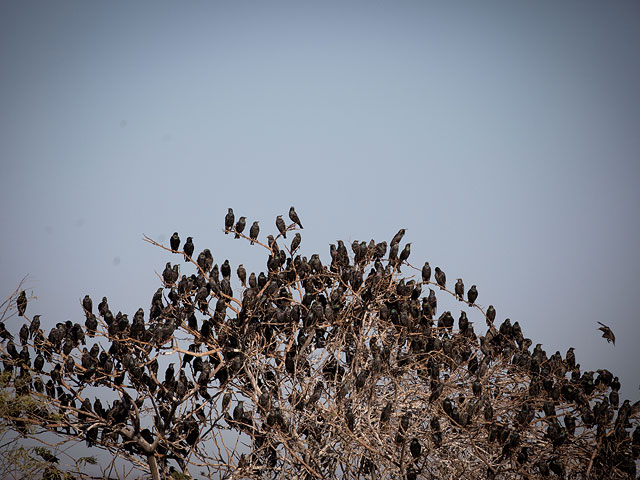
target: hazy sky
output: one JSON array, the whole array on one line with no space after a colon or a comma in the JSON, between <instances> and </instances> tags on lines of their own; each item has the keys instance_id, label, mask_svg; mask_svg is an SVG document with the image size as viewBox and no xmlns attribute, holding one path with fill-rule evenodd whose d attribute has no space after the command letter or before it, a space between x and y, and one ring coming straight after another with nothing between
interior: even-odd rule
<instances>
[{"instance_id":1,"label":"hazy sky","mask_svg":"<svg viewBox=\"0 0 640 480\"><path fill-rule=\"evenodd\" d=\"M303 222L303 253L320 252L327 261L330 242L390 238L401 227L407 228L406 241L413 241L410 262L442 267L452 286L458 276L479 288L478 304L496 306L499 323L506 317L519 321L526 335L552 353L575 345L577 360L585 369L608 368L622 379L622 398L640 399L640 327L637 274L640 270L640 3L634 1L516 2L34 2L0 2L0 270L0 292L4 299L27 273L29 290L39 298L29 304L27 314L39 313L48 327L61 320L83 321L80 298L108 296L111 309L133 314L140 305L147 309L165 263L178 259L141 241L143 232L165 243L174 230L193 237L197 252L210 247L218 264L226 258L256 271L265 269L261 252L220 232L227 207L261 222L263 234L275 231L274 219L294 204ZM596 321L610 325L618 339L615 347L600 337ZM441 305L458 317L461 305L441 298Z\"/></svg>"}]
</instances>

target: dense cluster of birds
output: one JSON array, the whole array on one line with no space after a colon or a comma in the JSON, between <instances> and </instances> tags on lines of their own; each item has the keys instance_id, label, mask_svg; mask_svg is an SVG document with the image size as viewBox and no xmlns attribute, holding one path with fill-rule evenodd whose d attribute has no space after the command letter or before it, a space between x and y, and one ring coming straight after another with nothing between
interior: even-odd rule
<instances>
[{"instance_id":1,"label":"dense cluster of birds","mask_svg":"<svg viewBox=\"0 0 640 480\"><path fill-rule=\"evenodd\" d=\"M81 439L143 464L152 456L164 473L175 464L186 472L191 461L218 474L248 478L353 478L375 474L375 478L585 478L634 478L640 450L639 404L619 400L620 380L607 370L581 371L573 349L550 355L524 335L520 325L507 318L496 326L496 308L479 306L476 284L467 290L461 277L449 291L445 271L426 262L419 268L409 264L411 242L400 245L407 231L400 229L390 242L352 241L350 251L341 239L329 247L330 261L325 265L319 254L299 255L302 224L293 206L286 224L282 216L275 217L276 234L261 242L259 222L254 221L245 237L246 217L237 218L230 207L224 219L224 233L262 245L267 251L266 271L248 274L243 264L237 266L234 280L229 259L215 264L213 253L205 248L195 257L194 239L173 233L166 248L194 267L194 274L181 274L180 264L168 262L162 274L163 286L154 293L148 311L140 307L132 316L112 310L105 296L96 307L88 294L80 301L85 322L59 322L46 334L38 315L26 317L27 298L23 290L16 300L18 314L28 319L15 338L0 321L3 367L13 375L16 395L40 395L48 402L33 411L14 412L10 420L26 435L29 425ZM438 313L437 289L453 296L462 306L457 323L451 310ZM234 432L248 439L246 449L223 448L222 432ZM478 313L487 325L484 335L476 333L465 308ZM603 337L615 342L613 332L603 324ZM294 232L288 247L277 244Z\"/></svg>"}]
</instances>

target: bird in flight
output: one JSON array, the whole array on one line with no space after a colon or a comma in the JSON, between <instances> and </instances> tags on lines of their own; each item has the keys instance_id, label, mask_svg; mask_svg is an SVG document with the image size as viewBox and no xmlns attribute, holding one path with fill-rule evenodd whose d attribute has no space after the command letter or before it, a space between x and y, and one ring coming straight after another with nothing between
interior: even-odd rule
<instances>
[{"instance_id":1,"label":"bird in flight","mask_svg":"<svg viewBox=\"0 0 640 480\"><path fill-rule=\"evenodd\" d=\"M606 339L608 342L612 342L615 347L615 336L612 330L606 325L598 321L599 322L596 322L602 326L597 328L603 332L602 337Z\"/></svg>"}]
</instances>

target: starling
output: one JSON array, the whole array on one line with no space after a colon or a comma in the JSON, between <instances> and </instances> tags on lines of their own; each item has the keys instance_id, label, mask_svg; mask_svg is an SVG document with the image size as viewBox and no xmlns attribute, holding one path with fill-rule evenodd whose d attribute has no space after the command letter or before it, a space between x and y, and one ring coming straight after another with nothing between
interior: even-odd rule
<instances>
[{"instance_id":1,"label":"starling","mask_svg":"<svg viewBox=\"0 0 640 480\"><path fill-rule=\"evenodd\" d=\"M389 401L382 410L380 418L380 422L382 423L386 423L390 418L392 411L392 403Z\"/></svg>"},{"instance_id":2,"label":"starling","mask_svg":"<svg viewBox=\"0 0 640 480\"><path fill-rule=\"evenodd\" d=\"M228 234L231 229L233 228L235 219L234 213L232 208L228 208L228 212L225 217L225 234Z\"/></svg>"},{"instance_id":3,"label":"starling","mask_svg":"<svg viewBox=\"0 0 640 480\"><path fill-rule=\"evenodd\" d=\"M390 243L391 245L395 244L399 244L399 243L402 239L406 231L405 229L400 229L394 236L392 239Z\"/></svg>"},{"instance_id":4,"label":"starling","mask_svg":"<svg viewBox=\"0 0 640 480\"><path fill-rule=\"evenodd\" d=\"M0 337L4 340L11 340L14 338L12 334L7 330L3 322L0 322Z\"/></svg>"},{"instance_id":5,"label":"starling","mask_svg":"<svg viewBox=\"0 0 640 480\"><path fill-rule=\"evenodd\" d=\"M567 352L566 354L565 361L567 369L572 370L575 366L576 359L575 358L574 347L570 347Z\"/></svg>"},{"instance_id":6,"label":"starling","mask_svg":"<svg viewBox=\"0 0 640 480\"><path fill-rule=\"evenodd\" d=\"M411 251L410 248L411 242L410 242L405 245L405 246L401 253L399 258L400 262L399 263L401 264L407 260L409 256Z\"/></svg>"},{"instance_id":7,"label":"starling","mask_svg":"<svg viewBox=\"0 0 640 480\"><path fill-rule=\"evenodd\" d=\"M238 401L238 403L235 407L233 411L233 419L236 421L241 421L244 416L244 409L243 404L244 406L244 401Z\"/></svg>"},{"instance_id":8,"label":"starling","mask_svg":"<svg viewBox=\"0 0 640 480\"><path fill-rule=\"evenodd\" d=\"M92 300L89 295L85 295L85 296L82 302L83 309L85 310L85 314L88 318L92 313L92 307L93 305Z\"/></svg>"},{"instance_id":9,"label":"starling","mask_svg":"<svg viewBox=\"0 0 640 480\"><path fill-rule=\"evenodd\" d=\"M464 286L463 282L461 278L458 278L456 283L454 287L454 289L456 296L461 300L465 299L464 298Z\"/></svg>"},{"instance_id":10,"label":"starling","mask_svg":"<svg viewBox=\"0 0 640 480\"><path fill-rule=\"evenodd\" d=\"M172 251L176 251L179 249L180 243L180 238L177 232L174 232L172 236L170 238L170 244Z\"/></svg>"},{"instance_id":11,"label":"starling","mask_svg":"<svg viewBox=\"0 0 640 480\"><path fill-rule=\"evenodd\" d=\"M302 229L303 227L299 218L293 206L291 206L289 210L289 218Z\"/></svg>"},{"instance_id":12,"label":"starling","mask_svg":"<svg viewBox=\"0 0 640 480\"><path fill-rule=\"evenodd\" d=\"M224 262L220 267L220 271L222 274L223 278L230 278L231 274L231 267L229 262L226 258Z\"/></svg>"},{"instance_id":13,"label":"starling","mask_svg":"<svg viewBox=\"0 0 640 480\"><path fill-rule=\"evenodd\" d=\"M601 336L607 340L607 342L611 342L615 345L615 336L611 329L606 325L598 321L599 322L596 322L602 326L597 328L604 333Z\"/></svg>"},{"instance_id":14,"label":"starling","mask_svg":"<svg viewBox=\"0 0 640 480\"><path fill-rule=\"evenodd\" d=\"M301 242L301 237L300 233L296 233L291 243L290 250L292 253L297 250Z\"/></svg>"},{"instance_id":15,"label":"starling","mask_svg":"<svg viewBox=\"0 0 640 480\"><path fill-rule=\"evenodd\" d=\"M410 445L410 452L414 459L416 459L420 457L421 451L421 445L418 439L414 437L411 442Z\"/></svg>"},{"instance_id":16,"label":"starling","mask_svg":"<svg viewBox=\"0 0 640 480\"><path fill-rule=\"evenodd\" d=\"M436 267L435 270L435 278L438 285L443 289L446 287L446 276L444 272L438 267Z\"/></svg>"},{"instance_id":17,"label":"starling","mask_svg":"<svg viewBox=\"0 0 640 480\"><path fill-rule=\"evenodd\" d=\"M259 234L260 229L259 226L259 221L254 221L250 229L250 234L251 244L252 246L257 239Z\"/></svg>"},{"instance_id":18,"label":"starling","mask_svg":"<svg viewBox=\"0 0 640 480\"><path fill-rule=\"evenodd\" d=\"M240 238L240 234L244 231L246 224L246 217L243 216L239 218L239 219L235 226L235 232L236 230L235 239Z\"/></svg>"},{"instance_id":19,"label":"starling","mask_svg":"<svg viewBox=\"0 0 640 480\"><path fill-rule=\"evenodd\" d=\"M240 264L237 269L237 274L242 284L242 286L246 287L246 282L247 274L246 270L243 266L243 264Z\"/></svg>"},{"instance_id":20,"label":"starling","mask_svg":"<svg viewBox=\"0 0 640 480\"><path fill-rule=\"evenodd\" d=\"M467 293L468 301L471 305L475 304L476 298L477 300L478 293L476 285L472 285L472 286Z\"/></svg>"},{"instance_id":21,"label":"starling","mask_svg":"<svg viewBox=\"0 0 640 480\"><path fill-rule=\"evenodd\" d=\"M92 314L89 314L85 322L85 326L87 330L89 336L92 337L95 335L98 324L96 317Z\"/></svg>"},{"instance_id":22,"label":"starling","mask_svg":"<svg viewBox=\"0 0 640 480\"><path fill-rule=\"evenodd\" d=\"M31 323L29 327L30 336L33 337L39 329L40 327L40 315L34 315Z\"/></svg>"},{"instance_id":23,"label":"starling","mask_svg":"<svg viewBox=\"0 0 640 480\"><path fill-rule=\"evenodd\" d=\"M19 335L20 341L23 346L27 343L29 336L29 330L26 324L23 324L21 328L20 327Z\"/></svg>"},{"instance_id":24,"label":"starling","mask_svg":"<svg viewBox=\"0 0 640 480\"><path fill-rule=\"evenodd\" d=\"M24 290L22 290L17 300L16 305L17 303L18 316L23 316L26 310L27 304L27 299L26 294Z\"/></svg>"},{"instance_id":25,"label":"starling","mask_svg":"<svg viewBox=\"0 0 640 480\"><path fill-rule=\"evenodd\" d=\"M493 323L495 319L496 315L496 311L492 304L487 308L486 315L487 317L491 323Z\"/></svg>"},{"instance_id":26,"label":"starling","mask_svg":"<svg viewBox=\"0 0 640 480\"><path fill-rule=\"evenodd\" d=\"M185 261L189 261L190 257L193 255L194 249L194 245L192 239L192 237L187 237L187 239L183 247L183 248L185 255Z\"/></svg>"},{"instance_id":27,"label":"starling","mask_svg":"<svg viewBox=\"0 0 640 480\"><path fill-rule=\"evenodd\" d=\"M173 381L174 375L174 364L170 363L165 372L165 382L169 383Z\"/></svg>"},{"instance_id":28,"label":"starling","mask_svg":"<svg viewBox=\"0 0 640 480\"><path fill-rule=\"evenodd\" d=\"M278 230L283 237L286 238L286 231L287 229L283 219L282 220L282 216L278 216L276 217L276 221L275 223Z\"/></svg>"},{"instance_id":29,"label":"starling","mask_svg":"<svg viewBox=\"0 0 640 480\"><path fill-rule=\"evenodd\" d=\"M428 261L427 260L422 268L422 278L423 282L429 282L431 277L431 268Z\"/></svg>"},{"instance_id":30,"label":"starling","mask_svg":"<svg viewBox=\"0 0 640 480\"><path fill-rule=\"evenodd\" d=\"M249 286L254 289L257 288L258 285L257 278L255 274L255 272L252 272L249 277Z\"/></svg>"}]
</instances>

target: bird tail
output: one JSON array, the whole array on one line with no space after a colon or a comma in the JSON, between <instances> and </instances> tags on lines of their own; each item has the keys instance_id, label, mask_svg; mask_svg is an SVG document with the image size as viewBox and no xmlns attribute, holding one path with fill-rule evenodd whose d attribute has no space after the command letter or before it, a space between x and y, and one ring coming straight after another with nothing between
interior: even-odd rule
<instances>
[{"instance_id":1,"label":"bird tail","mask_svg":"<svg viewBox=\"0 0 640 480\"><path fill-rule=\"evenodd\" d=\"M238 239L239 237L240 239L240 235L237 233L236 233L234 238Z\"/></svg>"}]
</instances>

